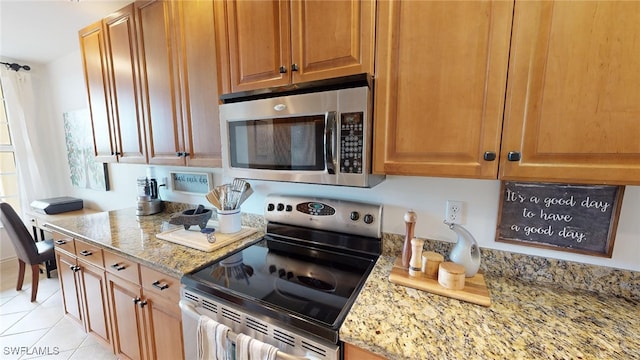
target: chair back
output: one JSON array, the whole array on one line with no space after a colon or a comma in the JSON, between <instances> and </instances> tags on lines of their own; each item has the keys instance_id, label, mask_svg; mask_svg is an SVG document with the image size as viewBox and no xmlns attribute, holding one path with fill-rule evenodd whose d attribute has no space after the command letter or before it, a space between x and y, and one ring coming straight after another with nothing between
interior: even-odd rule
<instances>
[{"instance_id":1,"label":"chair back","mask_svg":"<svg viewBox=\"0 0 640 360\"><path fill-rule=\"evenodd\" d=\"M4 226L17 254L18 258L29 264L37 264L38 250L34 240L25 225L9 203L0 203L0 221Z\"/></svg>"}]
</instances>

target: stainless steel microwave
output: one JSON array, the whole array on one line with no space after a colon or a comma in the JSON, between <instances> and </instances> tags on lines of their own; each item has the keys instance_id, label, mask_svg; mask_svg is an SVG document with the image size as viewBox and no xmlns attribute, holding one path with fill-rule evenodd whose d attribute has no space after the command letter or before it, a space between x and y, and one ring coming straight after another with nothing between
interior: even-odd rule
<instances>
[{"instance_id":1,"label":"stainless steel microwave","mask_svg":"<svg viewBox=\"0 0 640 360\"><path fill-rule=\"evenodd\" d=\"M269 91L244 93L236 97L222 97L224 103L220 107L220 118L222 142L223 170L225 175L240 178L361 187L372 187L382 182L384 175L371 175L372 149L372 97L370 75L364 74L354 77L299 85L283 94Z\"/></svg>"}]
</instances>

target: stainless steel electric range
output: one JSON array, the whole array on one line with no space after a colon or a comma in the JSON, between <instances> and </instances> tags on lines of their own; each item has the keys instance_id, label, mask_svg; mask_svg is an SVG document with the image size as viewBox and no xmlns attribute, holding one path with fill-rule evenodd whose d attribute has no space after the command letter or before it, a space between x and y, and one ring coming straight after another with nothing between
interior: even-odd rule
<instances>
[{"instance_id":1,"label":"stainless steel electric range","mask_svg":"<svg viewBox=\"0 0 640 360\"><path fill-rule=\"evenodd\" d=\"M195 336L196 319L203 314L232 328L234 333L243 333L280 348L279 359L339 359L341 351L339 329L381 252L382 205L349 201L277 195L269 195L265 203L266 235L252 244L183 276L181 281L183 285L181 305L183 313L183 327L187 359L192 357L195 346L189 343Z\"/></svg>"}]
</instances>

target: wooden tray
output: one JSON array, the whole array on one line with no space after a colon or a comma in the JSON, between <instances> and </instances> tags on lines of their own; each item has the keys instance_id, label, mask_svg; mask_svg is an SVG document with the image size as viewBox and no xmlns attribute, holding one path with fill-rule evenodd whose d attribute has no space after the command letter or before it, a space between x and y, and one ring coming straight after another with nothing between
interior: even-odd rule
<instances>
[{"instance_id":1,"label":"wooden tray","mask_svg":"<svg viewBox=\"0 0 640 360\"><path fill-rule=\"evenodd\" d=\"M426 277L413 277L409 276L407 268L402 267L401 257L398 257L396 260L389 277L389 281L396 284L413 288L444 296L484 306L489 307L491 303L490 295L485 282L483 274L479 273L472 277L465 280L465 287L461 290L451 290L443 287L438 283L437 279L433 279Z\"/></svg>"},{"instance_id":2,"label":"wooden tray","mask_svg":"<svg viewBox=\"0 0 640 360\"><path fill-rule=\"evenodd\" d=\"M205 234L201 233L199 226L192 226L190 230L186 230L182 227L166 231L155 235L157 238L172 242L206 252L211 252L215 250L251 235L257 231L257 229L249 227L243 227L239 232L226 234L215 232L216 242L212 243L208 242Z\"/></svg>"}]
</instances>

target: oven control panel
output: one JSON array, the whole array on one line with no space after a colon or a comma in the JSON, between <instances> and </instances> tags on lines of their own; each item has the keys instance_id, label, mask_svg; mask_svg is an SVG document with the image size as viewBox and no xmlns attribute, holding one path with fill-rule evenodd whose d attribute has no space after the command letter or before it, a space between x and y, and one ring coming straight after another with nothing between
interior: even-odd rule
<instances>
[{"instance_id":1,"label":"oven control panel","mask_svg":"<svg viewBox=\"0 0 640 360\"><path fill-rule=\"evenodd\" d=\"M340 232L357 235L381 238L382 214L382 205L377 204L365 203L344 200L283 195L268 195L265 202L265 219L270 222L274 222Z\"/></svg>"}]
</instances>

